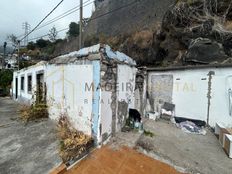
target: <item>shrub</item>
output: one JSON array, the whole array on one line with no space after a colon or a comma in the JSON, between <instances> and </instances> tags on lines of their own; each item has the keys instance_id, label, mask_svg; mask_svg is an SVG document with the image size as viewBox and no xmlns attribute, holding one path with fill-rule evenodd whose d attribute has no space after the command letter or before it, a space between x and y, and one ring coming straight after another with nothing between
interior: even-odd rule
<instances>
[{"instance_id":1,"label":"shrub","mask_svg":"<svg viewBox=\"0 0 232 174\"><path fill-rule=\"evenodd\" d=\"M27 122L36 120L44 118L48 118L48 116L47 105L43 103L38 103L40 104L33 104L30 106L26 106L26 105L21 107L20 110L20 118L21 118L23 122L27 123Z\"/></svg>"},{"instance_id":2,"label":"shrub","mask_svg":"<svg viewBox=\"0 0 232 174\"><path fill-rule=\"evenodd\" d=\"M60 141L60 148L59 153L63 161L66 163L69 161L73 160L80 157L85 153L91 148L93 144L93 140L90 136L86 135L82 132L78 131L72 127L66 115L64 114L65 115L61 115L60 118L58 122L58 137Z\"/></svg>"},{"instance_id":3,"label":"shrub","mask_svg":"<svg viewBox=\"0 0 232 174\"><path fill-rule=\"evenodd\" d=\"M13 72L10 70L0 70L0 88L1 92L0 90L0 95L7 96L5 95L9 95L11 83L13 79Z\"/></svg>"}]
</instances>

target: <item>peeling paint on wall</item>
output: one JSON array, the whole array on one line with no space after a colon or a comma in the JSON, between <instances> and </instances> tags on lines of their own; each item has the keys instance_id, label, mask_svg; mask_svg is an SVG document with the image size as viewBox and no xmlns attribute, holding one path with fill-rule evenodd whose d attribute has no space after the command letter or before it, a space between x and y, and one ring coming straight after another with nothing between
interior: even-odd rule
<instances>
[{"instance_id":1,"label":"peeling paint on wall","mask_svg":"<svg viewBox=\"0 0 232 174\"><path fill-rule=\"evenodd\" d=\"M126 124L126 120L128 117L129 104L125 101L118 101L118 105L117 120L117 125L120 129L121 128Z\"/></svg>"}]
</instances>

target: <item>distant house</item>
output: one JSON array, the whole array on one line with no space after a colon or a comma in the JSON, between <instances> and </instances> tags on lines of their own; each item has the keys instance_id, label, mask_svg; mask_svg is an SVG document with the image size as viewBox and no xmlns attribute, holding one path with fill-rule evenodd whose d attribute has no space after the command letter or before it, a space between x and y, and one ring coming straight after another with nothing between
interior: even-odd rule
<instances>
[{"instance_id":1,"label":"distant house","mask_svg":"<svg viewBox=\"0 0 232 174\"><path fill-rule=\"evenodd\" d=\"M11 55L8 55L8 56L5 61L5 68L8 69L16 69L18 67L17 62L17 55L13 55L15 54Z\"/></svg>"},{"instance_id":2,"label":"distant house","mask_svg":"<svg viewBox=\"0 0 232 174\"><path fill-rule=\"evenodd\" d=\"M49 107L49 114L51 119L57 120L61 113L66 113L69 117L71 122L75 128L95 138L95 142L100 143L104 142L123 127L128 117L128 112L130 108L134 108L134 98L135 80L137 69L135 68L136 64L131 58L122 53L112 51L108 45L99 44L97 45L57 57L49 62L41 62L33 66L14 72L13 83L13 98L19 102L31 104L38 97L34 94L44 93Z\"/></svg>"}]
</instances>

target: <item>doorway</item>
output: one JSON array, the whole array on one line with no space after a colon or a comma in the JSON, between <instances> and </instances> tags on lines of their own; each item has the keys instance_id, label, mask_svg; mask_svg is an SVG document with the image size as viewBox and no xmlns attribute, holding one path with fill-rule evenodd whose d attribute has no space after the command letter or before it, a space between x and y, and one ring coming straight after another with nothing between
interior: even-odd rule
<instances>
[{"instance_id":1,"label":"doorway","mask_svg":"<svg viewBox=\"0 0 232 174\"><path fill-rule=\"evenodd\" d=\"M45 94L44 87L44 74L45 73L41 72L37 74L36 77L36 102L39 103L43 102L45 101L45 97L44 92Z\"/></svg>"},{"instance_id":2,"label":"doorway","mask_svg":"<svg viewBox=\"0 0 232 174\"><path fill-rule=\"evenodd\" d=\"M18 99L18 78L16 78L15 81L15 99Z\"/></svg>"}]
</instances>

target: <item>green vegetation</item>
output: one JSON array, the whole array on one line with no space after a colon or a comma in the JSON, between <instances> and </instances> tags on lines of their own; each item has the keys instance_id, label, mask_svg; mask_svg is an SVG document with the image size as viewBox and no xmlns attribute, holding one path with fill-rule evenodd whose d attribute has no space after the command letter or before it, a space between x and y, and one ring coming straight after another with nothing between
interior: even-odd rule
<instances>
[{"instance_id":1,"label":"green vegetation","mask_svg":"<svg viewBox=\"0 0 232 174\"><path fill-rule=\"evenodd\" d=\"M145 136L154 137L154 133L150 132L151 131L144 130L144 134Z\"/></svg>"},{"instance_id":2,"label":"green vegetation","mask_svg":"<svg viewBox=\"0 0 232 174\"><path fill-rule=\"evenodd\" d=\"M44 103L40 103L38 104L33 104L30 106L26 106L26 105L21 107L20 110L20 116L21 120L25 123L29 123L27 122L32 121L38 120L44 118L48 118L48 116L47 105Z\"/></svg>"},{"instance_id":3,"label":"green vegetation","mask_svg":"<svg viewBox=\"0 0 232 174\"><path fill-rule=\"evenodd\" d=\"M69 26L69 31L67 33L68 37L75 37L79 36L79 24L75 23L76 22L71 22Z\"/></svg>"},{"instance_id":4,"label":"green vegetation","mask_svg":"<svg viewBox=\"0 0 232 174\"><path fill-rule=\"evenodd\" d=\"M48 109L46 99L42 85L40 85L37 90L33 95L33 98L34 102L29 106L26 105L21 107L20 110L20 117L22 121L26 123L30 121L38 120L44 118L48 118L49 114L48 113Z\"/></svg>"},{"instance_id":5,"label":"green vegetation","mask_svg":"<svg viewBox=\"0 0 232 174\"><path fill-rule=\"evenodd\" d=\"M10 91L11 83L13 79L13 72L10 70L1 70L0 73L0 89L2 94L0 94L1 95L6 96L10 94Z\"/></svg>"}]
</instances>

